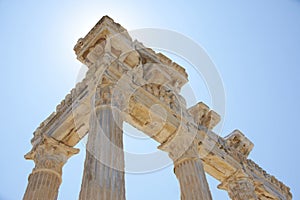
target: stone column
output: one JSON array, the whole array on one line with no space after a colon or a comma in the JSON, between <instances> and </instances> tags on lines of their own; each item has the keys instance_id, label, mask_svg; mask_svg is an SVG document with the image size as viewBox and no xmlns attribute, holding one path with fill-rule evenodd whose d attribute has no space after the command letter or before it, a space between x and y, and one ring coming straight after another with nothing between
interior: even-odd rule
<instances>
[{"instance_id":1,"label":"stone column","mask_svg":"<svg viewBox=\"0 0 300 200\"><path fill-rule=\"evenodd\" d=\"M181 199L184 200L188 200L192 199L199 200L210 200L212 199L209 188L204 171L202 162L198 155L196 154L192 148L187 150L179 159L175 161L174 166L174 173L175 173L180 185L181 195Z\"/></svg>"},{"instance_id":2,"label":"stone column","mask_svg":"<svg viewBox=\"0 0 300 200\"><path fill-rule=\"evenodd\" d=\"M253 182L251 178L240 170L239 169L236 173L229 177L221 183L218 187L220 189L226 190L228 192L229 196L232 200L246 200L244 199L251 200L258 200L257 196L255 192L255 187Z\"/></svg>"},{"instance_id":3,"label":"stone column","mask_svg":"<svg viewBox=\"0 0 300 200\"><path fill-rule=\"evenodd\" d=\"M124 200L125 198L124 162L123 141L123 133L122 126L123 122L120 110L111 104L112 89L111 85L102 84L99 90L95 96L95 110L90 119L90 128L87 146L83 177L79 200Z\"/></svg>"},{"instance_id":4,"label":"stone column","mask_svg":"<svg viewBox=\"0 0 300 200\"><path fill-rule=\"evenodd\" d=\"M181 133L176 136L168 143L161 145L159 148L169 153L169 155L174 162L174 173L175 173L180 185L181 195L181 200L212 200L211 194L209 188L203 166L202 162L197 151L196 145L194 141L194 137L191 136L187 133Z\"/></svg>"},{"instance_id":5,"label":"stone column","mask_svg":"<svg viewBox=\"0 0 300 200\"><path fill-rule=\"evenodd\" d=\"M50 137L42 136L41 140L29 153L25 155L25 158L28 159L34 160L35 166L32 172L29 176L28 181L28 185L26 191L24 195L23 200L55 200L57 199L59 187L62 181L62 166L66 163L68 158L73 155L79 152L79 149L76 149L63 144Z\"/></svg>"}]
</instances>

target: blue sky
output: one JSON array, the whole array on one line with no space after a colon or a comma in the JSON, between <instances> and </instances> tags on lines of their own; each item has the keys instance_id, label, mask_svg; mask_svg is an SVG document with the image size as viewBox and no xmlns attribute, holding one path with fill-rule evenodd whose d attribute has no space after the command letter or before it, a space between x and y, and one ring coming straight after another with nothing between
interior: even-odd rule
<instances>
[{"instance_id":1,"label":"blue sky","mask_svg":"<svg viewBox=\"0 0 300 200\"><path fill-rule=\"evenodd\" d=\"M0 187L0 200L14 200L21 199L26 188L28 176L34 166L32 161L25 161L22 156L31 149L30 140L35 129L54 109L75 84L81 65L76 59L73 48L78 38L83 37L103 15L108 15L129 30L143 28L158 28L169 29L187 36L204 48L215 64L222 78L226 95L226 113L223 130L219 134L223 136L238 128L256 145L249 156L268 172L291 187L294 199L300 199L299 185L300 175L299 170L300 158L298 149L300 137L298 131L300 107L299 76L300 68L300 0L233 1L190 1L189 3L181 1L112 1L83 1L73 0L33 1L0 0L0 39L1 72L2 110L0 117L2 131ZM126 173L126 199L179 199L178 184L171 166L152 173L135 175ZM60 189L59 199L64 200L77 199L80 188L84 157L84 145L80 142L81 153L71 158L64 168L63 175L63 182ZM209 177L209 183L214 199L228 199L226 192L216 189L217 182ZM138 152L144 151L136 147L128 147L129 140L125 141L125 147ZM148 147L154 151L157 144L148 140ZM207 99L204 92L203 98L199 94L198 101Z\"/></svg>"}]
</instances>

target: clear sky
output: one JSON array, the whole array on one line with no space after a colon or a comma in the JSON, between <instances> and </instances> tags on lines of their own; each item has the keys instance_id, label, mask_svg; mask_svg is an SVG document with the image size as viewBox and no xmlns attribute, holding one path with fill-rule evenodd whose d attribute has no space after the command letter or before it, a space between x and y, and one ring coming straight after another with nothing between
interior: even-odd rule
<instances>
[{"instance_id":1,"label":"clear sky","mask_svg":"<svg viewBox=\"0 0 300 200\"><path fill-rule=\"evenodd\" d=\"M25 161L23 155L31 149L30 139L35 128L54 110L56 106L74 86L81 66L80 62L76 60L73 48L79 38L84 36L103 15L108 15L129 30L143 28L160 28L173 30L190 38L205 49L215 64L222 78L226 96L226 113L223 130L219 134L223 136L238 128L256 145L249 156L264 169L289 186L295 199L300 199L299 142L300 84L300 0L233 1L191 1L187 2L179 1L85 1L71 0L33 1L0 0L0 23L1 86L2 96L1 100L2 110L0 115L2 142L1 149L0 200L14 200L21 199L26 188L28 176L34 166L32 161ZM126 199L179 199L179 187L171 166L155 172L136 175L126 173ZM80 188L84 157L84 145L80 142L81 153L71 158L63 169L63 182L60 189L59 200L70 200L78 198ZM208 176L211 191L214 199L229 199L226 192L216 189L218 182ZM144 152L143 145L130 146L130 139L126 138L124 147L137 152ZM155 151L157 144L148 139L145 146ZM199 94L196 100L201 101L208 98ZM132 130L127 126L127 131Z\"/></svg>"}]
</instances>

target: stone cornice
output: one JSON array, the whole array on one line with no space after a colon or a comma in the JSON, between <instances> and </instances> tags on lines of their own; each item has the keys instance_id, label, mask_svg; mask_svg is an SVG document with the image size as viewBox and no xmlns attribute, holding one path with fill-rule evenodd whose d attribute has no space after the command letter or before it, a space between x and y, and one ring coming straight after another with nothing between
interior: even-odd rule
<instances>
[{"instance_id":1,"label":"stone cornice","mask_svg":"<svg viewBox=\"0 0 300 200\"><path fill-rule=\"evenodd\" d=\"M114 22L110 17L106 16L103 16L97 23L89 32L84 38L80 38L74 48L75 54L76 52L77 57L81 62L85 63L85 58L83 57L86 52L92 47L94 47L98 40L102 38L106 39L107 35L121 33L126 35L127 39L131 40L131 38L128 34L126 29L124 28L119 24Z\"/></svg>"}]
</instances>

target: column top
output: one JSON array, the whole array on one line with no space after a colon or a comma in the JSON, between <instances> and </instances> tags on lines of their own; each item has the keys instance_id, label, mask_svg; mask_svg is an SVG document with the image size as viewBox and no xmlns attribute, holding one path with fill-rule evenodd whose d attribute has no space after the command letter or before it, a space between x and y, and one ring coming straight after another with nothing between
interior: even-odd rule
<instances>
[{"instance_id":1,"label":"column top","mask_svg":"<svg viewBox=\"0 0 300 200\"><path fill-rule=\"evenodd\" d=\"M53 138L46 135L42 135L34 145L31 151L24 156L26 160L34 160L36 156L37 151L39 148L43 148L43 150L46 150L52 147L51 151L57 151L62 154L63 154L68 158L75 154L79 153L79 149L68 146L61 142L56 140Z\"/></svg>"},{"instance_id":2,"label":"column top","mask_svg":"<svg viewBox=\"0 0 300 200\"><path fill-rule=\"evenodd\" d=\"M200 157L197 151L197 147L196 143L195 136L189 132L184 127L180 127L178 131L170 138L166 141L157 147L159 149L169 153L170 158L175 162L173 163L181 162L182 159L195 159L200 158Z\"/></svg>"}]
</instances>

